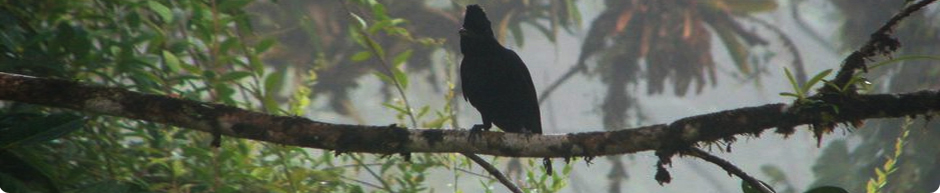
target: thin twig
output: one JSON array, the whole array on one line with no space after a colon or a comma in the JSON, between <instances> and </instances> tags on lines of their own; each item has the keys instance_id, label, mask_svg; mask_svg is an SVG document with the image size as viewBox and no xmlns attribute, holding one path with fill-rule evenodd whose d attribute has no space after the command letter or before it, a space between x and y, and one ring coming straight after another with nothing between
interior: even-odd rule
<instances>
[{"instance_id":1,"label":"thin twig","mask_svg":"<svg viewBox=\"0 0 940 193\"><path fill-rule=\"evenodd\" d=\"M704 160L713 163L717 165L726 171L737 176L743 180L752 187L764 193L773 193L775 192L755 178L747 174L742 170L731 163L727 161L716 156L710 154L696 147L692 147L687 154Z\"/></svg>"},{"instance_id":2,"label":"thin twig","mask_svg":"<svg viewBox=\"0 0 940 193\"><path fill-rule=\"evenodd\" d=\"M461 153L469 158L481 166L485 170L496 178L500 182L506 186L510 190L515 193L522 193L523 191L517 186L513 183L496 168L480 157L478 155L470 153Z\"/></svg>"},{"instance_id":3,"label":"thin twig","mask_svg":"<svg viewBox=\"0 0 940 193\"><path fill-rule=\"evenodd\" d=\"M384 189L380 186L372 183L367 182L354 178L347 177L342 175L339 175L340 178L347 180L353 181L364 185L369 186L376 189Z\"/></svg>"},{"instance_id":4,"label":"thin twig","mask_svg":"<svg viewBox=\"0 0 940 193\"><path fill-rule=\"evenodd\" d=\"M587 65L583 62L579 62L573 66L560 77L553 82L547 87L543 91L539 96L540 96L538 103L540 104L545 102L549 97L560 85L564 83L571 78L578 72L583 71L587 69Z\"/></svg>"},{"instance_id":5,"label":"thin twig","mask_svg":"<svg viewBox=\"0 0 940 193\"><path fill-rule=\"evenodd\" d=\"M382 189L389 192L394 192L391 188L391 186L377 173L370 168L368 167L363 167L367 172L379 181L382 185L381 189ZM353 154L353 155L350 156L356 163L360 165L364 165L364 164L360 158Z\"/></svg>"}]
</instances>

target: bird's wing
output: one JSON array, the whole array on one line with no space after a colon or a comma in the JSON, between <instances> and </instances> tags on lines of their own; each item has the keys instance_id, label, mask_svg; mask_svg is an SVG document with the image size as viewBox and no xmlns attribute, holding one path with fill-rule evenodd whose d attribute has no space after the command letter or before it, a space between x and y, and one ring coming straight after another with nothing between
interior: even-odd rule
<instances>
[{"instance_id":1,"label":"bird's wing","mask_svg":"<svg viewBox=\"0 0 940 193\"><path fill-rule=\"evenodd\" d=\"M540 110L538 104L538 100L535 88L530 73L522 59L514 51L506 49L507 57L506 64L512 75L507 83L516 84L511 87L517 89L509 92L516 92L511 95L514 99L511 100L520 108L516 111L523 115L521 120L523 125L531 132L536 133L542 133L540 118Z\"/></svg>"}]
</instances>

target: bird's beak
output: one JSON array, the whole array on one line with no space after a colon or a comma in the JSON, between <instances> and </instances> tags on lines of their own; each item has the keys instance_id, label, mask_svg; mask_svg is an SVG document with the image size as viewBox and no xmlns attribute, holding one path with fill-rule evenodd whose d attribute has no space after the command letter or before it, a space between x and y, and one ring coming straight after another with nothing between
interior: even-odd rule
<instances>
[{"instance_id":1,"label":"bird's beak","mask_svg":"<svg viewBox=\"0 0 940 193\"><path fill-rule=\"evenodd\" d=\"M462 27L459 31L459 35L464 36L465 36L469 35L469 31L463 28Z\"/></svg>"}]
</instances>

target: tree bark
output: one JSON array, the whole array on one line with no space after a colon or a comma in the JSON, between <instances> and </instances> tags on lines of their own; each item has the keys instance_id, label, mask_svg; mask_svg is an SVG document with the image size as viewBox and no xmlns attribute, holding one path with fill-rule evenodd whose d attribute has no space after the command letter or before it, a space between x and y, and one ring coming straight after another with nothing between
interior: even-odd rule
<instances>
[{"instance_id":1,"label":"tree bark","mask_svg":"<svg viewBox=\"0 0 940 193\"><path fill-rule=\"evenodd\" d=\"M934 89L910 93L859 95L842 97L828 96L825 105L803 106L792 109L786 104L773 104L729 110L684 118L669 124L662 124L604 132L587 132L551 135L520 134L496 132L484 132L481 139L470 141L468 130L408 129L392 125L382 126L331 124L294 116L277 116L245 110L229 106L130 91L123 89L92 86L77 82L0 73L0 100L13 101L154 122L207 132L217 131L226 136L290 145L345 152L389 154L418 152L425 153L455 152L484 154L509 157L546 157L599 156L631 153L673 147L682 148L693 144L713 142L719 140L732 141L739 135L757 136L767 129L776 128L784 134L789 134L794 126L809 124L819 124L853 122L866 119L926 115L940 110L940 93Z\"/></svg>"}]
</instances>

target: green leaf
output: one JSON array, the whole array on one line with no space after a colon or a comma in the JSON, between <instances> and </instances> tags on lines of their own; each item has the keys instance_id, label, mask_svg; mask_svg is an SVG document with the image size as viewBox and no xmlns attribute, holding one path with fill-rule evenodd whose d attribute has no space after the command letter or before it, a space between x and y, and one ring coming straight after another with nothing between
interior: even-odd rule
<instances>
[{"instance_id":1,"label":"green leaf","mask_svg":"<svg viewBox=\"0 0 940 193\"><path fill-rule=\"evenodd\" d=\"M577 6L573 0L566 0L565 2L567 9L568 16L575 22L576 27L580 28L582 24L582 21L581 14Z\"/></svg>"},{"instance_id":2,"label":"green leaf","mask_svg":"<svg viewBox=\"0 0 940 193\"><path fill-rule=\"evenodd\" d=\"M3 131L3 135L0 138L0 149L6 149L12 146L30 144L47 141L55 139L82 128L86 120L84 117L71 114L62 113L60 114L42 115L28 114L18 114L6 115L0 118L0 127ZM8 128L2 128L8 126Z\"/></svg>"},{"instance_id":3,"label":"green leaf","mask_svg":"<svg viewBox=\"0 0 940 193\"><path fill-rule=\"evenodd\" d=\"M366 21L362 18L356 14L350 12L349 14L356 19L358 26L359 29L367 29L368 26Z\"/></svg>"},{"instance_id":4,"label":"green leaf","mask_svg":"<svg viewBox=\"0 0 940 193\"><path fill-rule=\"evenodd\" d=\"M261 53L265 52L272 47L277 43L276 39L270 38L265 38L255 46L255 53Z\"/></svg>"},{"instance_id":5,"label":"green leaf","mask_svg":"<svg viewBox=\"0 0 940 193\"><path fill-rule=\"evenodd\" d=\"M131 75L132 73L132 78L134 78L140 81L148 81L151 83L159 85L165 85L165 83L162 78L151 72L143 69L132 69L129 71ZM145 88L149 87L149 85L139 84L136 85L139 88Z\"/></svg>"},{"instance_id":6,"label":"green leaf","mask_svg":"<svg viewBox=\"0 0 940 193\"><path fill-rule=\"evenodd\" d=\"M185 70L194 74L203 74L203 73L202 69L197 66L193 64L186 63L182 63L181 65L182 69L186 69Z\"/></svg>"},{"instance_id":7,"label":"green leaf","mask_svg":"<svg viewBox=\"0 0 940 193\"><path fill-rule=\"evenodd\" d=\"M420 118L422 117L428 113L430 109L430 106L429 106L425 105L427 106L423 106L418 112L416 116L418 117L416 118Z\"/></svg>"},{"instance_id":8,"label":"green leaf","mask_svg":"<svg viewBox=\"0 0 940 193\"><path fill-rule=\"evenodd\" d=\"M388 76L383 73L379 72L373 72L373 74L379 78L382 81L388 84L393 84L394 82L394 80L390 77Z\"/></svg>"},{"instance_id":9,"label":"green leaf","mask_svg":"<svg viewBox=\"0 0 940 193\"><path fill-rule=\"evenodd\" d=\"M375 53L379 58L383 58L384 59L386 55L385 54L384 49L376 42L368 36L365 34L363 34L363 38L367 41L365 42L368 43L369 48L373 49Z\"/></svg>"},{"instance_id":10,"label":"green leaf","mask_svg":"<svg viewBox=\"0 0 940 193\"><path fill-rule=\"evenodd\" d=\"M251 70L257 75L260 76L264 74L265 72L265 67L264 62L260 59L259 55L253 54L249 54L248 57Z\"/></svg>"},{"instance_id":11,"label":"green leaf","mask_svg":"<svg viewBox=\"0 0 940 193\"><path fill-rule=\"evenodd\" d=\"M370 58L371 58L372 54L370 52L366 51L362 51L355 53L351 58L351 60L354 62L359 62L364 61Z\"/></svg>"},{"instance_id":12,"label":"green leaf","mask_svg":"<svg viewBox=\"0 0 940 193\"><path fill-rule=\"evenodd\" d=\"M786 77L787 77L790 83L792 88L796 93L795 93L798 98L800 99L804 98L805 94L801 88L798 84L791 72L787 69L789 68L784 68Z\"/></svg>"},{"instance_id":13,"label":"green leaf","mask_svg":"<svg viewBox=\"0 0 940 193\"><path fill-rule=\"evenodd\" d=\"M273 94L279 91L280 91L283 86L283 82L286 70L281 70L270 74L265 78L264 87L264 92L267 93Z\"/></svg>"},{"instance_id":14,"label":"green leaf","mask_svg":"<svg viewBox=\"0 0 940 193\"><path fill-rule=\"evenodd\" d=\"M792 97L799 98L800 96L796 94L788 92L783 92L779 93L779 95L784 96L788 96Z\"/></svg>"},{"instance_id":15,"label":"green leaf","mask_svg":"<svg viewBox=\"0 0 940 193\"><path fill-rule=\"evenodd\" d=\"M391 20L382 20L378 22L377 22L368 28L367 30L369 34L374 34L378 32L378 30L384 29L385 27L393 25Z\"/></svg>"},{"instance_id":16,"label":"green leaf","mask_svg":"<svg viewBox=\"0 0 940 193\"><path fill-rule=\"evenodd\" d=\"M384 30L390 34L395 34L400 32L394 32L400 27L395 27L398 25L406 22L408 20L400 19L388 19L386 20L382 20L376 23L369 27L367 31L371 34L374 34L380 30Z\"/></svg>"},{"instance_id":17,"label":"green leaf","mask_svg":"<svg viewBox=\"0 0 940 193\"><path fill-rule=\"evenodd\" d=\"M372 11L374 16L375 16L380 20L386 20L389 18L388 17L385 6L375 1L371 1L369 2L372 6Z\"/></svg>"},{"instance_id":18,"label":"green leaf","mask_svg":"<svg viewBox=\"0 0 940 193\"><path fill-rule=\"evenodd\" d=\"M241 79L252 75L254 73L247 71L233 71L235 72L230 72L225 74L220 77L219 81L236 81Z\"/></svg>"},{"instance_id":19,"label":"green leaf","mask_svg":"<svg viewBox=\"0 0 940 193\"><path fill-rule=\"evenodd\" d=\"M206 80L211 81L215 81L218 76L214 71L208 70L207 71L203 71L202 75Z\"/></svg>"},{"instance_id":20,"label":"green leaf","mask_svg":"<svg viewBox=\"0 0 940 193\"><path fill-rule=\"evenodd\" d=\"M147 1L148 7L155 13L160 16L160 17L163 21L167 23L171 23L173 20L173 15L169 8L158 1L156 1L150 0L152 1Z\"/></svg>"},{"instance_id":21,"label":"green leaf","mask_svg":"<svg viewBox=\"0 0 940 193\"><path fill-rule=\"evenodd\" d=\"M441 117L426 123L422 124L423 127L430 128L442 128L444 124L445 123L451 119L451 117L447 116L449 117Z\"/></svg>"},{"instance_id":22,"label":"green leaf","mask_svg":"<svg viewBox=\"0 0 940 193\"><path fill-rule=\"evenodd\" d=\"M180 72L181 68L180 61L173 53L166 50L165 49L162 53L165 65L168 67L171 72Z\"/></svg>"},{"instance_id":23,"label":"green leaf","mask_svg":"<svg viewBox=\"0 0 940 193\"><path fill-rule=\"evenodd\" d=\"M396 68L400 67L402 64L410 58L413 52L413 50L409 49L397 55L393 60L393 66Z\"/></svg>"},{"instance_id":24,"label":"green leaf","mask_svg":"<svg viewBox=\"0 0 940 193\"><path fill-rule=\"evenodd\" d=\"M236 101L232 98L233 94L235 94L236 90L225 84L216 84L212 87L216 92L219 99L220 100L225 104L232 105L236 104Z\"/></svg>"},{"instance_id":25,"label":"green leaf","mask_svg":"<svg viewBox=\"0 0 940 193\"><path fill-rule=\"evenodd\" d=\"M399 112L399 113L406 114L409 112L404 108L406 107L399 107L389 103L383 103L383 106L390 108Z\"/></svg>"},{"instance_id":26,"label":"green leaf","mask_svg":"<svg viewBox=\"0 0 940 193\"><path fill-rule=\"evenodd\" d=\"M283 81L286 74L286 70L280 70L268 75L265 79L264 84L264 97L262 102L264 103L267 111L270 112L278 112L279 108L279 104L276 100L276 96L279 91L283 88Z\"/></svg>"},{"instance_id":27,"label":"green leaf","mask_svg":"<svg viewBox=\"0 0 940 193\"><path fill-rule=\"evenodd\" d=\"M806 84L802 86L802 89L804 93L808 93L808 92L814 85L822 80L832 72L832 69L829 69L819 73L810 79Z\"/></svg>"},{"instance_id":28,"label":"green leaf","mask_svg":"<svg viewBox=\"0 0 940 193\"><path fill-rule=\"evenodd\" d=\"M882 61L878 63L871 65L868 66L868 69L875 69L888 64L898 63L903 61L912 60L935 60L940 61L940 56L930 55L906 55L908 56L903 56L892 58L888 60Z\"/></svg>"},{"instance_id":29,"label":"green leaf","mask_svg":"<svg viewBox=\"0 0 940 193\"><path fill-rule=\"evenodd\" d=\"M240 42L239 38L227 38L225 39L224 39L219 47L219 49L218 51L222 53L226 53L230 51L230 50L234 48L238 48L241 44L241 40Z\"/></svg>"},{"instance_id":30,"label":"green leaf","mask_svg":"<svg viewBox=\"0 0 940 193\"><path fill-rule=\"evenodd\" d=\"M395 79L400 85L402 88L403 89L407 89L409 84L409 80L407 74L398 68L392 68L392 72Z\"/></svg>"}]
</instances>

